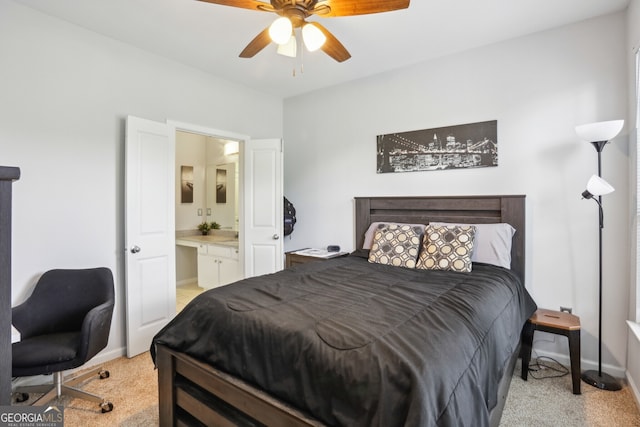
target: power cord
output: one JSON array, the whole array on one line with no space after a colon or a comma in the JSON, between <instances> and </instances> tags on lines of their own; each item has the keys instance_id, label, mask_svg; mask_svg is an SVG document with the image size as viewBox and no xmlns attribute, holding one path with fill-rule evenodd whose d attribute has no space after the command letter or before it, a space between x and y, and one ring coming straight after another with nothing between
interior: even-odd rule
<instances>
[{"instance_id":1,"label":"power cord","mask_svg":"<svg viewBox=\"0 0 640 427\"><path fill-rule=\"evenodd\" d=\"M537 379L559 378L567 375L570 373L569 369L560 363L556 360L550 357L544 356L538 356L529 364L528 370L532 378ZM555 364L555 365L543 362L543 358L549 360ZM543 375L539 374L543 371L547 371L549 373Z\"/></svg>"}]
</instances>

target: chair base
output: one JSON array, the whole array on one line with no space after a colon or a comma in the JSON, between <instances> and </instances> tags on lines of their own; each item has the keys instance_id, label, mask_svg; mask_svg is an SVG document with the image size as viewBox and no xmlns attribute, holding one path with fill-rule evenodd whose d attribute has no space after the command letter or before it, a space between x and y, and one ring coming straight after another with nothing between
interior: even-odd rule
<instances>
[{"instance_id":1,"label":"chair base","mask_svg":"<svg viewBox=\"0 0 640 427\"><path fill-rule=\"evenodd\" d=\"M33 405L45 405L54 399L59 398L64 395L87 400L98 403L103 413L110 412L113 408L113 404L100 396L72 387L93 376L98 375L100 379L108 378L110 373L102 368L97 368L76 376L64 379L62 372L57 372L53 374L53 383L49 384L26 386L17 387L14 391L14 393L26 395L26 399L22 399L21 401L28 399L28 393L42 393L43 395L30 404Z\"/></svg>"}]
</instances>

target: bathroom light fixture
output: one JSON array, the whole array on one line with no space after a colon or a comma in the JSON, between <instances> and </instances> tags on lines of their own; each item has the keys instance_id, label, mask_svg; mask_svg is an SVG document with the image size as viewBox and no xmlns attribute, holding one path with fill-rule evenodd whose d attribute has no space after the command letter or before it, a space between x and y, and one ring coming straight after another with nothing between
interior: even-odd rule
<instances>
[{"instance_id":1,"label":"bathroom light fixture","mask_svg":"<svg viewBox=\"0 0 640 427\"><path fill-rule=\"evenodd\" d=\"M224 148L224 155L227 156L240 153L239 152L239 143L236 141L230 141L225 143Z\"/></svg>"}]
</instances>

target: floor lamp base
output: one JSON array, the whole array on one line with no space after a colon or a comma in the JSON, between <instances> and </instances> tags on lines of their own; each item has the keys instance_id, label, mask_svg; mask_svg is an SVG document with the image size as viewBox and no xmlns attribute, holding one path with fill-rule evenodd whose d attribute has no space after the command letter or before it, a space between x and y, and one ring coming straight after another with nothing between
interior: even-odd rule
<instances>
[{"instance_id":1,"label":"floor lamp base","mask_svg":"<svg viewBox=\"0 0 640 427\"><path fill-rule=\"evenodd\" d=\"M622 387L618 380L610 375L603 372L601 373L595 370L585 371L582 375L582 380L588 384L603 390L616 391L621 390Z\"/></svg>"}]
</instances>

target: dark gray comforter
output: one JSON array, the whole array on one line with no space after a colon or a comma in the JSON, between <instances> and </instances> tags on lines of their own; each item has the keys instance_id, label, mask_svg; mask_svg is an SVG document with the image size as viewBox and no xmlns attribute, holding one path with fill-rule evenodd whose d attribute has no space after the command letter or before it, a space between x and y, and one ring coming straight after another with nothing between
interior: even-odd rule
<instances>
[{"instance_id":1,"label":"dark gray comforter","mask_svg":"<svg viewBox=\"0 0 640 427\"><path fill-rule=\"evenodd\" d=\"M518 346L522 325L535 309L534 303L516 276L507 269L474 263L472 273L460 273L416 270L372 264L361 258L351 256L322 262L309 263L273 274L248 279L203 293L189 304L177 317L154 338L152 354L156 343L183 352L253 384L329 425L348 426L487 426L489 412L496 403L497 387L507 361Z\"/></svg>"}]
</instances>

